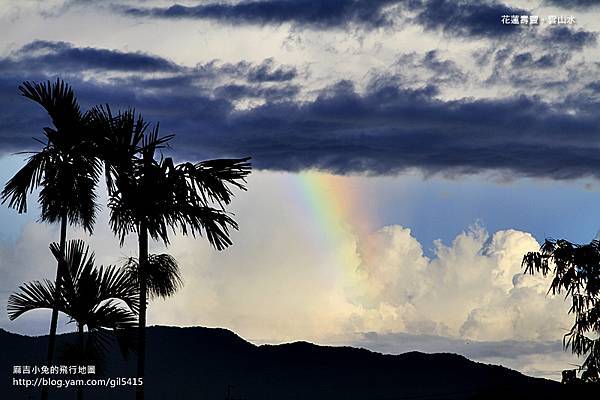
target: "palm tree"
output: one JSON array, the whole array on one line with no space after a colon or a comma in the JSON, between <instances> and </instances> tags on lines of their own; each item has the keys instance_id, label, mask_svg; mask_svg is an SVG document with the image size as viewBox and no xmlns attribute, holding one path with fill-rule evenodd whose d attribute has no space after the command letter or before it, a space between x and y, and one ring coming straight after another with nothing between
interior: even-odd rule
<instances>
[{"instance_id":1,"label":"palm tree","mask_svg":"<svg viewBox=\"0 0 600 400\"><path fill-rule=\"evenodd\" d=\"M148 124L131 109L113 117L109 107L98 107L93 110L95 122L102 126L105 133L103 157L109 194L110 222L111 228L122 243L128 234L135 233L138 237L138 275L140 300L138 347L138 377L143 378L145 362L146 305L148 290L149 268L148 242L150 238L169 244L169 231L175 232L179 230L185 235L205 235L211 245L220 251L232 244L229 235L230 229L237 229L237 224L224 209L233 198L232 186L245 191L245 178L250 172L249 158L212 160L195 163L175 164L171 158L157 157L157 150L167 146L174 135L160 137L158 123L153 130L148 130ZM137 393L139 400L144 398L143 387Z\"/></svg>"},{"instance_id":2,"label":"palm tree","mask_svg":"<svg viewBox=\"0 0 600 400\"><path fill-rule=\"evenodd\" d=\"M56 307L77 324L79 341L78 357L81 362L101 358L108 334L113 333L122 339L132 332L137 323L136 314L139 309L138 286L127 269L110 266L95 268L94 255L82 240L72 240L67 243L63 252L58 243L51 243L50 248L57 261L66 267L61 277L61 290L57 291L57 285L49 280L31 282L20 286L20 292L9 296L7 311L12 321L28 311L38 309L52 309ZM82 398L83 392L81 387L78 391L78 398ZM90 339L86 341L85 328Z\"/></svg>"},{"instance_id":3,"label":"palm tree","mask_svg":"<svg viewBox=\"0 0 600 400\"><path fill-rule=\"evenodd\" d=\"M25 82L18 87L21 95L39 104L46 110L52 121L53 127L43 127L44 140L38 140L43 146L40 151L31 152L26 164L7 182L1 194L2 202L22 213L28 211L27 196L35 190L41 188L38 201L41 209L41 221L52 223L60 222L60 250L64 251L67 234L67 225L81 225L87 232L92 233L97 210L95 188L99 179L101 165L95 155L94 148L93 134L89 124L89 114L81 111L72 88L58 78L54 84L49 81L45 83ZM58 314L62 267L59 261L57 267L55 284L57 300L52 310L47 359L49 364L53 361ZM48 395L44 390L43 399Z\"/></svg>"},{"instance_id":4,"label":"palm tree","mask_svg":"<svg viewBox=\"0 0 600 400\"><path fill-rule=\"evenodd\" d=\"M563 343L565 348L570 348L573 353L579 356L585 355L586 359L580 368L582 372L581 381L600 383L600 241L594 239L591 243L582 245L572 243L566 240L546 240L539 252L530 252L523 257L523 265L527 274L541 273L545 276L552 274L553 278L548 292L554 295L564 293L566 298L571 297L571 306L569 313L574 314L575 320L571 330L564 336ZM565 374L566 377L574 374Z\"/></svg>"}]
</instances>

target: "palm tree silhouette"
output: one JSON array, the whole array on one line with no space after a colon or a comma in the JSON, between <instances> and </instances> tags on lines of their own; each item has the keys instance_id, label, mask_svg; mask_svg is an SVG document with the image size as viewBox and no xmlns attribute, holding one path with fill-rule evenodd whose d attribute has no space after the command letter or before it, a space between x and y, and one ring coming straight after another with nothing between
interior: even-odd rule
<instances>
[{"instance_id":1,"label":"palm tree silhouette","mask_svg":"<svg viewBox=\"0 0 600 400\"><path fill-rule=\"evenodd\" d=\"M143 378L145 366L145 342L146 308L148 290L149 264L148 242L150 238L169 244L169 231L175 232L179 230L185 235L205 235L211 245L220 251L232 244L229 235L230 229L237 229L237 224L224 209L233 198L232 186L245 191L245 178L250 172L249 158L212 160L195 163L175 164L171 158L157 157L157 150L167 147L174 135L160 136L158 123L151 131L146 122L131 109L114 116L108 106L93 109L94 120L104 128L103 153L109 196L110 220L111 229L119 237L122 245L127 234L137 233L139 246L137 272L140 300L138 347L138 377ZM144 399L143 387L139 387L137 394L138 399Z\"/></svg>"},{"instance_id":2,"label":"palm tree silhouette","mask_svg":"<svg viewBox=\"0 0 600 400\"><path fill-rule=\"evenodd\" d=\"M112 266L95 268L93 254L81 239L67 242L64 253L58 243L51 243L50 248L55 258L66 267L61 277L61 291L57 290L56 284L48 280L26 283L19 288L20 292L9 296L7 309L10 320L14 320L28 311L39 309L50 309L56 306L59 311L69 316L70 320L77 323L79 341L78 352L78 359L82 364L88 361L97 361L103 355L108 334L115 333L121 344L131 343L131 335L137 323L136 313L139 309L138 285L126 269ZM78 388L78 398L82 398L83 388ZM90 339L86 341L85 328Z\"/></svg>"},{"instance_id":3,"label":"palm tree silhouette","mask_svg":"<svg viewBox=\"0 0 600 400\"><path fill-rule=\"evenodd\" d=\"M54 84L49 81L45 83L25 82L18 87L21 95L39 104L46 110L52 121L54 127L43 127L44 140L38 140L43 146L40 151L32 152L26 163L6 184L1 194L2 202L22 213L27 211L27 196L36 189L41 188L38 201L41 209L41 221L52 223L60 222L60 249L64 250L66 241L68 224L81 226L91 234L93 228L97 209L95 189L101 172L99 160L94 155L93 131L90 125L90 114L82 113L72 88L58 78ZM58 315L58 295L60 291L62 268L60 261L57 266L55 284L57 299L57 306L53 307L48 344L48 364L53 361ZM45 390L42 397L47 397Z\"/></svg>"},{"instance_id":4,"label":"palm tree silhouette","mask_svg":"<svg viewBox=\"0 0 600 400\"><path fill-rule=\"evenodd\" d=\"M575 244L565 240L552 240L546 239L539 252L530 252L525 255L522 263L525 268L525 273L540 273L544 276L552 274L553 278L548 292L554 295L564 293L566 298L571 297L571 306L569 313L574 314L575 320L573 326L563 339L563 345L578 356L585 355L586 359L580 368L582 381L600 383L600 241L594 240L588 244ZM574 373L563 372L563 377L567 380L573 380Z\"/></svg>"}]
</instances>

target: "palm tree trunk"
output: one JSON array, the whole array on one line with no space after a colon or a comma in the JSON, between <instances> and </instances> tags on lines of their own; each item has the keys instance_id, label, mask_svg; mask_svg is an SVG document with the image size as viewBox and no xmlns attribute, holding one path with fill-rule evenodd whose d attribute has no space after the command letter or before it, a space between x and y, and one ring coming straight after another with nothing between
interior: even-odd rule
<instances>
[{"instance_id":1,"label":"palm tree trunk","mask_svg":"<svg viewBox=\"0 0 600 400\"><path fill-rule=\"evenodd\" d=\"M81 355L80 361L80 365L84 365L85 355L85 340L84 325L82 324L78 324L78 333L80 344L80 357ZM77 389L77 400L83 400L83 386L79 386Z\"/></svg>"},{"instance_id":2,"label":"palm tree trunk","mask_svg":"<svg viewBox=\"0 0 600 400\"><path fill-rule=\"evenodd\" d=\"M139 258L138 272L140 287L139 297L140 295L139 323L138 346L137 371L137 377L143 379L145 370L145 341L146 314L147 304L146 306L147 294L146 265L148 258L148 234L146 222L141 221L138 239L139 243L139 249L138 260ZM144 400L144 388L146 381L137 387L136 400Z\"/></svg>"},{"instance_id":3,"label":"palm tree trunk","mask_svg":"<svg viewBox=\"0 0 600 400\"><path fill-rule=\"evenodd\" d=\"M47 362L49 366L53 363L58 319L58 307L60 292L61 290L60 285L63 269L60 260L57 265L55 285L56 290L55 297L55 304L52 313L49 337L48 342ZM64 256L66 244L68 218L66 212L62 213L61 220L60 245L61 253ZM42 400L46 400L48 397L48 387L42 387Z\"/></svg>"}]
</instances>

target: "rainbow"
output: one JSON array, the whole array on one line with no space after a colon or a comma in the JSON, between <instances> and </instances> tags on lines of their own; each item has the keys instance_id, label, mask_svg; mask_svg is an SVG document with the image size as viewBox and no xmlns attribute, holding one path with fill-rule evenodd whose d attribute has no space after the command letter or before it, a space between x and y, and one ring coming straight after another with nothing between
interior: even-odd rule
<instances>
[{"instance_id":1,"label":"rainbow","mask_svg":"<svg viewBox=\"0 0 600 400\"><path fill-rule=\"evenodd\" d=\"M346 176L341 176L315 171L309 171L295 175L303 204L306 208L306 213L312 221L307 222L316 229L312 236L322 250L326 252L335 252L335 256L332 261L336 270L343 273L357 268L356 240L367 235L371 227L372 219L367 206L364 195L358 187L357 182Z\"/></svg>"}]
</instances>

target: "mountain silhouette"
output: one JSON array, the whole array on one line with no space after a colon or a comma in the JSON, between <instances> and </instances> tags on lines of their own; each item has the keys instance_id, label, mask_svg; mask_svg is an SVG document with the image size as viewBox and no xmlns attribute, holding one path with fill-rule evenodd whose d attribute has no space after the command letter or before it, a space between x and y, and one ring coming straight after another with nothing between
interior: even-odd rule
<instances>
[{"instance_id":1,"label":"mountain silhouette","mask_svg":"<svg viewBox=\"0 0 600 400\"><path fill-rule=\"evenodd\" d=\"M242 399L250 400L311 399L379 399L557 399L570 397L578 387L562 385L556 382L527 376L504 367L477 363L455 354L429 354L414 352L397 355L386 355L359 348L320 346L305 342L255 346L226 329L195 327L188 328L156 326L147 328L148 349L145 388L147 399ZM43 365L48 336L32 337L15 334L0 329L0 360L5 377L0 388L1 399L26 399L39 397L40 390L13 385L13 378L26 378L26 375L12 375L14 365ZM114 343L107 343L109 351L101 367L105 370L83 378L135 377L135 356L124 359ZM85 399L130 399L134 397L133 387L87 387L85 391ZM75 395L75 389L51 389L51 399L72 399ZM58 335L58 354L77 338L74 334Z\"/></svg>"}]
</instances>

